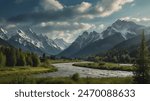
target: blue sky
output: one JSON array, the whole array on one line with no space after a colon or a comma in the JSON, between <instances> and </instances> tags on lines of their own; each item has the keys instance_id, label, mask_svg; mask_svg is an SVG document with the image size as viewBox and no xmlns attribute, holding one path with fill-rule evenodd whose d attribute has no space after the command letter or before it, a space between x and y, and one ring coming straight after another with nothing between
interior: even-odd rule
<instances>
[{"instance_id":1,"label":"blue sky","mask_svg":"<svg viewBox=\"0 0 150 101\"><path fill-rule=\"evenodd\" d=\"M150 12L149 14L150 6L150 0L0 0L0 26L4 28L5 29L10 30L16 28L20 28L29 27L34 31L38 33L47 35L48 37L53 39L56 38L62 38L69 42L71 42L80 35L84 31L91 31L96 30L97 32L101 32L118 19L133 21L139 24L144 24L142 25L150 26Z\"/></svg>"}]
</instances>

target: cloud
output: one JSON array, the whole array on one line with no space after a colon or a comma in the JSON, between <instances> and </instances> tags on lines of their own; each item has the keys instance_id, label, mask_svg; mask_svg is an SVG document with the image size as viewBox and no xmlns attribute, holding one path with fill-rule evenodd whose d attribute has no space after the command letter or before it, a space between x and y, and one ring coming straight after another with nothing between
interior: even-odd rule
<instances>
[{"instance_id":1,"label":"cloud","mask_svg":"<svg viewBox=\"0 0 150 101\"><path fill-rule=\"evenodd\" d=\"M67 21L59 22L55 22L51 21L49 22L43 22L34 26L32 26L32 29L38 33L41 33L47 35L48 37L53 39L58 38L64 38L66 41L71 42L76 39L78 35L82 33L84 31L93 30L97 27L93 24L85 23L80 22L82 23L76 22L65 22Z\"/></svg>"},{"instance_id":2,"label":"cloud","mask_svg":"<svg viewBox=\"0 0 150 101\"><path fill-rule=\"evenodd\" d=\"M15 28L17 26L14 24L9 24L5 27L8 29Z\"/></svg>"},{"instance_id":3,"label":"cloud","mask_svg":"<svg viewBox=\"0 0 150 101\"><path fill-rule=\"evenodd\" d=\"M59 30L55 29L56 30L50 30L45 33L48 37L53 39L58 38L62 38L66 41L70 43L72 42L80 35L85 31L86 31L90 32L94 30L95 31L99 32L99 33L103 31L106 26L103 24L97 25L85 23L76 23L78 22L74 23L72 27L74 27L76 26L76 29L72 29L71 27L71 31L70 29L63 30ZM64 24L66 25L65 22Z\"/></svg>"},{"instance_id":4,"label":"cloud","mask_svg":"<svg viewBox=\"0 0 150 101\"><path fill-rule=\"evenodd\" d=\"M37 22L49 21L60 20L62 21L67 20L75 20L94 19L96 17L105 17L109 16L115 12L116 12L122 9L123 6L128 3L133 3L134 0L103 0L96 3L98 4L95 5L88 2L83 2L79 4L69 6L65 6L62 4L57 0L43 0L39 2L42 8L41 10L40 6L37 11L37 7L35 8L36 10L35 12L31 12L27 14L24 14L13 17L9 19L9 21L18 22Z\"/></svg>"},{"instance_id":5,"label":"cloud","mask_svg":"<svg viewBox=\"0 0 150 101\"><path fill-rule=\"evenodd\" d=\"M128 3L131 3L135 0L103 0L96 5L96 9L97 13L99 13L101 17L105 17L110 15L114 13L115 12L120 11L118 10L122 9L123 6Z\"/></svg>"},{"instance_id":6,"label":"cloud","mask_svg":"<svg viewBox=\"0 0 150 101\"><path fill-rule=\"evenodd\" d=\"M67 31L52 31L46 34L49 38L54 39L58 38L62 38L67 42L71 43L72 42L78 37L79 33L82 33L78 31L73 32ZM78 34L77 35L77 33L78 33Z\"/></svg>"},{"instance_id":7,"label":"cloud","mask_svg":"<svg viewBox=\"0 0 150 101\"><path fill-rule=\"evenodd\" d=\"M56 0L42 0L41 2L41 6L42 6L44 10L49 11L55 11L60 10L64 8L63 5Z\"/></svg>"},{"instance_id":8,"label":"cloud","mask_svg":"<svg viewBox=\"0 0 150 101\"><path fill-rule=\"evenodd\" d=\"M75 10L77 10L77 12L83 13L87 11L87 10L93 5L87 2L82 2L82 3L76 6L75 5Z\"/></svg>"},{"instance_id":9,"label":"cloud","mask_svg":"<svg viewBox=\"0 0 150 101\"><path fill-rule=\"evenodd\" d=\"M50 31L74 31L83 30L87 30L94 29L96 26L93 24L84 23L72 22L64 22L66 21L62 22L54 22L50 21L52 22L43 22L32 27L35 29L38 29L43 31L44 32L45 30L45 34L46 33Z\"/></svg>"},{"instance_id":10,"label":"cloud","mask_svg":"<svg viewBox=\"0 0 150 101\"><path fill-rule=\"evenodd\" d=\"M129 3L133 3L134 0L100 0L95 4L94 4L87 2L82 2L79 4L67 6L60 3L59 0L40 0L39 5L41 5L37 7L32 11L25 14L15 16L8 19L8 22L23 23L23 24L26 23L30 24L33 29L38 33L44 33L53 38L58 37L65 38L68 40L66 41L74 40L81 32L91 30L95 30L102 31L105 27L105 25L101 24L102 25L97 25L89 23L85 23L84 21L96 18L101 18L109 16L118 11L122 9L124 5Z\"/></svg>"},{"instance_id":11,"label":"cloud","mask_svg":"<svg viewBox=\"0 0 150 101\"><path fill-rule=\"evenodd\" d=\"M103 24L101 24L97 27L100 29L104 29L105 27L105 25Z\"/></svg>"},{"instance_id":12,"label":"cloud","mask_svg":"<svg viewBox=\"0 0 150 101\"><path fill-rule=\"evenodd\" d=\"M141 18L133 17L127 17L129 16L121 18L121 20L124 20L137 22L146 22L150 21L150 18L146 17Z\"/></svg>"}]
</instances>

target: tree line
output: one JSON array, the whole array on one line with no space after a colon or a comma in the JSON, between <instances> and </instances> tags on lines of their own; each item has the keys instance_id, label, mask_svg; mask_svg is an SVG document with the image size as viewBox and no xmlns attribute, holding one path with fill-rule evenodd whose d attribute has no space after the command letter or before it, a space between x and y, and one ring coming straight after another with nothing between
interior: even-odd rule
<instances>
[{"instance_id":1,"label":"tree line","mask_svg":"<svg viewBox=\"0 0 150 101\"><path fill-rule=\"evenodd\" d=\"M109 51L105 54L105 55L103 59L104 61L108 62L121 63L134 63L135 62L135 58L130 56L129 52L127 51L129 50L123 49L114 49Z\"/></svg>"},{"instance_id":2,"label":"tree line","mask_svg":"<svg viewBox=\"0 0 150 101\"><path fill-rule=\"evenodd\" d=\"M36 67L40 64L40 60L37 54L29 52L24 52L20 49L16 49L11 47L8 47L0 46L0 67L4 67L8 66L6 67L22 66L29 66Z\"/></svg>"}]
</instances>

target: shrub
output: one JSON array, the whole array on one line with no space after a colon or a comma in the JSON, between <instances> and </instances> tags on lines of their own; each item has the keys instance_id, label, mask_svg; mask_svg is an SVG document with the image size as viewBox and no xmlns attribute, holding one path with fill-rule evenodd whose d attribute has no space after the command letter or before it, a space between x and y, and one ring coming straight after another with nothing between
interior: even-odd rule
<instances>
[{"instance_id":1,"label":"shrub","mask_svg":"<svg viewBox=\"0 0 150 101\"><path fill-rule=\"evenodd\" d=\"M105 62L99 62L98 66L99 65L100 66L105 65Z\"/></svg>"},{"instance_id":2,"label":"shrub","mask_svg":"<svg viewBox=\"0 0 150 101\"><path fill-rule=\"evenodd\" d=\"M72 75L71 79L75 81L78 81L80 77L79 73L76 73Z\"/></svg>"}]
</instances>

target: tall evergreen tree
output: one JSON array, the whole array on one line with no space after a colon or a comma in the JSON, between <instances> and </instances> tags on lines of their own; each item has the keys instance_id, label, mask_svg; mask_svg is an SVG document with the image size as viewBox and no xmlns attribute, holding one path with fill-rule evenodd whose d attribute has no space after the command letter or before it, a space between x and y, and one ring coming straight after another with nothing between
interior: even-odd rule
<instances>
[{"instance_id":1,"label":"tall evergreen tree","mask_svg":"<svg viewBox=\"0 0 150 101\"><path fill-rule=\"evenodd\" d=\"M150 64L149 57L149 53L148 46L147 48L145 37L144 32L143 30L142 35L141 44L140 45L138 58L136 64L137 64L136 69L136 71L134 73L134 79L135 83L150 83Z\"/></svg>"},{"instance_id":2,"label":"tall evergreen tree","mask_svg":"<svg viewBox=\"0 0 150 101\"><path fill-rule=\"evenodd\" d=\"M16 59L16 52L14 48L9 48L11 49L7 49L6 56L7 62L6 60L6 65L9 66L15 66L17 62Z\"/></svg>"},{"instance_id":3,"label":"tall evergreen tree","mask_svg":"<svg viewBox=\"0 0 150 101\"><path fill-rule=\"evenodd\" d=\"M25 57L26 59L26 65L31 66L33 65L32 61L32 57L31 53L27 52Z\"/></svg>"},{"instance_id":4,"label":"tall evergreen tree","mask_svg":"<svg viewBox=\"0 0 150 101\"><path fill-rule=\"evenodd\" d=\"M21 66L25 66L26 64L25 54L22 52L20 54L20 64Z\"/></svg>"},{"instance_id":5,"label":"tall evergreen tree","mask_svg":"<svg viewBox=\"0 0 150 101\"><path fill-rule=\"evenodd\" d=\"M4 67L6 64L6 57L0 50L0 67Z\"/></svg>"},{"instance_id":6,"label":"tall evergreen tree","mask_svg":"<svg viewBox=\"0 0 150 101\"><path fill-rule=\"evenodd\" d=\"M32 53L32 61L33 65L31 66L36 67L40 64L40 59L39 58L36 54Z\"/></svg>"},{"instance_id":7,"label":"tall evergreen tree","mask_svg":"<svg viewBox=\"0 0 150 101\"><path fill-rule=\"evenodd\" d=\"M25 66L26 64L25 54L24 51L23 53L21 49L17 49L16 52L17 64L15 65L20 66Z\"/></svg>"}]
</instances>

